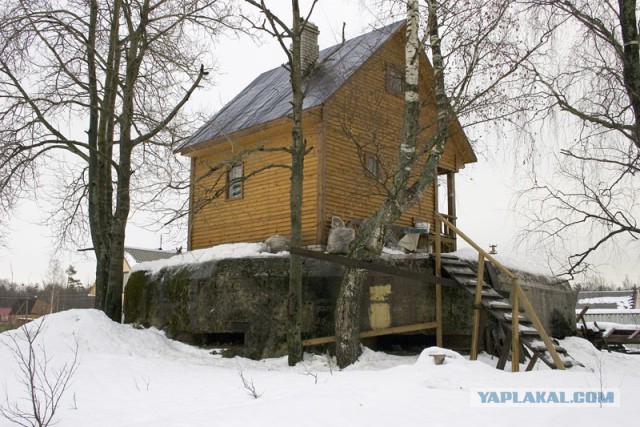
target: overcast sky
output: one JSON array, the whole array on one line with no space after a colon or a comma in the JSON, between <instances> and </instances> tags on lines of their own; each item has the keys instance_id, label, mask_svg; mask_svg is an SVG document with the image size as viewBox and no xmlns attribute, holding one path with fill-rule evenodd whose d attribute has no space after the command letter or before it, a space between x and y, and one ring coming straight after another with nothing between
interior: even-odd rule
<instances>
[{"instance_id":1,"label":"overcast sky","mask_svg":"<svg viewBox=\"0 0 640 427\"><path fill-rule=\"evenodd\" d=\"M485 141L490 150L479 156L477 164L468 166L457 177L457 215L460 228L483 247L489 249L489 245L496 244L500 253L508 253L526 260L522 262L544 264L545 258L518 238L519 229L516 225L517 216L513 209L513 197L519 187L513 174L514 164L507 150L501 149L497 141ZM41 207L33 201L22 201L11 223L12 230L8 240L9 247L0 249L0 278L12 279L18 282L41 282L46 273L50 259L56 255L64 268L73 263L79 273L77 277L84 283L92 283L95 266L91 254L70 253L54 254L50 230L42 222ZM276 41L264 37L259 45L245 37L224 36L220 39L215 49L219 69L213 79L215 84L202 91L194 100L213 114L262 72L284 63L285 57ZM311 20L320 28L319 42L321 50L340 41L343 21L347 23L345 31L347 38L355 37L380 24L373 12L362 7L358 1L325 1L318 3ZM618 256L615 263L609 260L601 265L601 270L611 281L621 281L627 274L632 281L640 282L636 255L630 258L623 255ZM158 248L162 235L139 228L134 224L143 222L143 218L134 218L127 230L126 245L144 248ZM168 236L162 236L164 250L186 244L176 241L167 241ZM290 3L278 0L274 9L286 11Z\"/></svg>"}]
</instances>

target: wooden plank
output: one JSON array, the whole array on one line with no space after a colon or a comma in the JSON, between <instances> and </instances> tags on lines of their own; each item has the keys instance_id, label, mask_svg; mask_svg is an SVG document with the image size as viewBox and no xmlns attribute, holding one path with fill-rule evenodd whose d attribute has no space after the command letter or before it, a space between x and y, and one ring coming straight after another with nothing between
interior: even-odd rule
<instances>
[{"instance_id":1,"label":"wooden plank","mask_svg":"<svg viewBox=\"0 0 640 427\"><path fill-rule=\"evenodd\" d=\"M538 359L538 357L537 353L533 353L533 354L525 370L526 371L532 371L532 370L536 363Z\"/></svg>"},{"instance_id":2,"label":"wooden plank","mask_svg":"<svg viewBox=\"0 0 640 427\"><path fill-rule=\"evenodd\" d=\"M442 250L441 233L438 212L438 185L437 174L433 184L434 204L434 224L436 257L435 264L435 276L439 278L443 275L441 273L442 265ZM436 346L443 347L442 309L442 286L437 284L435 290L435 315L438 326L436 330Z\"/></svg>"},{"instance_id":3,"label":"wooden plank","mask_svg":"<svg viewBox=\"0 0 640 427\"><path fill-rule=\"evenodd\" d=\"M402 326L377 329L368 331L364 331L359 334L360 338L369 338L379 336L397 334L420 331L422 330L435 329L437 326L436 322L428 322ZM335 342L335 336L328 336L326 337L314 338L301 341L303 346L309 346L325 344Z\"/></svg>"},{"instance_id":4,"label":"wooden plank","mask_svg":"<svg viewBox=\"0 0 640 427\"><path fill-rule=\"evenodd\" d=\"M520 352L520 348L519 317L519 294L517 291L519 288L518 278L512 278L512 289L515 289L512 293L512 341L512 372L519 372Z\"/></svg>"},{"instance_id":5,"label":"wooden plank","mask_svg":"<svg viewBox=\"0 0 640 427\"><path fill-rule=\"evenodd\" d=\"M477 360L480 326L480 309L482 301L482 294L484 279L484 256L479 252L478 259L478 269L476 281L474 304L474 314L470 360Z\"/></svg>"},{"instance_id":6,"label":"wooden plank","mask_svg":"<svg viewBox=\"0 0 640 427\"><path fill-rule=\"evenodd\" d=\"M588 310L589 308L589 306L585 306L577 316L577 322L582 322L584 325L584 316Z\"/></svg>"},{"instance_id":7,"label":"wooden plank","mask_svg":"<svg viewBox=\"0 0 640 427\"><path fill-rule=\"evenodd\" d=\"M416 272L397 268L378 263L368 262L356 260L345 256L336 255L299 248L291 248L290 251L293 254L329 262L349 267L359 268L367 270L379 272L395 276L402 277L419 282L431 284L438 282L445 286L456 286L456 281L444 278L439 278L427 272Z\"/></svg>"},{"instance_id":8,"label":"wooden plank","mask_svg":"<svg viewBox=\"0 0 640 427\"><path fill-rule=\"evenodd\" d=\"M511 347L512 334L511 330L507 329L501 350L499 359L496 368L500 370L504 370L508 357ZM503 331L506 328L502 328Z\"/></svg>"}]
</instances>

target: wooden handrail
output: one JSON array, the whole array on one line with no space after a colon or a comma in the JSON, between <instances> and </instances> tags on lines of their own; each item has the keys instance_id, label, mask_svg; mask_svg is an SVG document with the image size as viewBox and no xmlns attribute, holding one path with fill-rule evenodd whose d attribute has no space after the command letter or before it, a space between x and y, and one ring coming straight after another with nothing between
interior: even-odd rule
<instances>
[{"instance_id":1,"label":"wooden handrail","mask_svg":"<svg viewBox=\"0 0 640 427\"><path fill-rule=\"evenodd\" d=\"M517 372L519 368L519 324L518 320L519 312L519 306L521 303L527 315L528 315L546 346L557 368L561 370L565 369L564 364L557 353L553 344L526 295L519 285L519 280L517 276L480 247L453 224L445 218L444 214L436 213L436 222L441 221L445 224L479 253L479 264L483 258L488 260L501 271L511 279L513 304L512 311L512 326L513 330L512 339L512 371ZM477 313L474 317L474 326L472 339L472 355L478 351L473 348L477 344L479 331L479 317ZM436 247L436 266L439 266L441 253L440 248ZM476 302L478 299L481 288L478 284L482 278L478 277L476 285ZM436 239L436 246L440 245L439 239ZM479 307L476 303L476 313ZM435 275L439 275L438 270Z\"/></svg>"},{"instance_id":2,"label":"wooden handrail","mask_svg":"<svg viewBox=\"0 0 640 427\"><path fill-rule=\"evenodd\" d=\"M443 214L438 213L437 215L442 222L455 231L457 235L461 237L464 240L477 251L481 254L510 278L517 278L517 276L509 270L479 246L461 231L454 225L445 218Z\"/></svg>"}]
</instances>

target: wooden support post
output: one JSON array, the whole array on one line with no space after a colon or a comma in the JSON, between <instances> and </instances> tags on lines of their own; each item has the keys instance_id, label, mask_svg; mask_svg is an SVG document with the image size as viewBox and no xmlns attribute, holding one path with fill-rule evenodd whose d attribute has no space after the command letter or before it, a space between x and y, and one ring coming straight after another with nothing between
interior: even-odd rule
<instances>
[{"instance_id":1,"label":"wooden support post","mask_svg":"<svg viewBox=\"0 0 640 427\"><path fill-rule=\"evenodd\" d=\"M520 343L519 339L520 335L519 330L519 294L518 290L519 286L518 279L514 278L512 281L512 294L511 292L512 300L512 372L519 372L520 352Z\"/></svg>"},{"instance_id":2,"label":"wooden support post","mask_svg":"<svg viewBox=\"0 0 640 427\"><path fill-rule=\"evenodd\" d=\"M538 355L535 353L534 352L526 368L526 371L531 371L535 365L538 359Z\"/></svg>"},{"instance_id":3,"label":"wooden support post","mask_svg":"<svg viewBox=\"0 0 640 427\"><path fill-rule=\"evenodd\" d=\"M434 201L435 209L434 216L435 250L436 254L435 267L435 277L441 277L441 224L438 213L438 185L437 174L434 183ZM442 313L442 286L438 282L435 286L435 314L437 326L436 331L436 346L443 347Z\"/></svg>"},{"instance_id":4,"label":"wooden support post","mask_svg":"<svg viewBox=\"0 0 640 427\"><path fill-rule=\"evenodd\" d=\"M478 349L480 328L480 320L483 282L484 274L484 257L482 253L479 253L478 260L478 270L476 284L474 304L474 315L472 337L470 356L470 360L477 360Z\"/></svg>"},{"instance_id":5,"label":"wooden support post","mask_svg":"<svg viewBox=\"0 0 640 427\"><path fill-rule=\"evenodd\" d=\"M504 370L509 353L510 349L511 339L512 335L511 331L507 329L501 350L499 359L496 368L500 370Z\"/></svg>"},{"instance_id":6,"label":"wooden support post","mask_svg":"<svg viewBox=\"0 0 640 427\"><path fill-rule=\"evenodd\" d=\"M456 225L456 218L457 216L456 212L455 191L455 172L447 172L447 200L448 208L447 212L453 224ZM453 251L457 250L457 243L456 234L453 229L449 229L448 237L453 238Z\"/></svg>"}]
</instances>

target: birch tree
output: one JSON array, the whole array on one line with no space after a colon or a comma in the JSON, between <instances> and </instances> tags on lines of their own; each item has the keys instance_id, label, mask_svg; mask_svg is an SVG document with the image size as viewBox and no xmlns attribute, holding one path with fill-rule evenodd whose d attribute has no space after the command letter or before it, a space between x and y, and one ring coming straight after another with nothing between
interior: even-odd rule
<instances>
[{"instance_id":1,"label":"birch tree","mask_svg":"<svg viewBox=\"0 0 640 427\"><path fill-rule=\"evenodd\" d=\"M11 211L14 201L43 184L38 177L56 175L63 181L47 189L58 201L56 220L60 238L74 243L80 234L89 233L96 259L96 306L115 321L121 318L122 265L126 227L131 206L131 190L134 185L148 184L144 171L155 174L159 171L146 169L151 159L168 158L175 143L181 140L187 119L182 113L184 105L209 74L201 61L209 60L210 40L224 28L234 23L232 9L226 1L206 0L83 1L5 0L0 5L3 28L0 38L0 192L3 196L0 206L4 213ZM61 169L51 171L56 162Z\"/></svg>"},{"instance_id":2,"label":"birch tree","mask_svg":"<svg viewBox=\"0 0 640 427\"><path fill-rule=\"evenodd\" d=\"M426 0L423 8L418 0L408 0L400 2L389 2L394 6L401 5L406 7L407 26L405 54L405 93L402 132L399 138L396 166L388 176L392 176L392 185L385 188L385 199L376 212L366 220L351 245L349 256L358 260L373 261L380 257L389 228L405 212L417 203L437 178L437 167L446 144L454 117L467 127L490 120L509 120L522 109L526 100L521 99L521 103L507 103L509 87L517 77L523 61L545 42L548 33L543 33L533 40L525 40L512 33L518 24L509 1L491 0L472 2L454 2ZM360 353L359 338L360 298L363 290L364 270L348 267L341 284L335 318L337 363L342 368L356 361ZM434 100L437 112L432 121L425 125L420 125L419 60L424 51L431 58L434 76ZM426 12L426 24L421 31L420 9Z\"/></svg>"}]
</instances>

